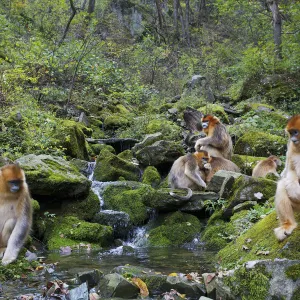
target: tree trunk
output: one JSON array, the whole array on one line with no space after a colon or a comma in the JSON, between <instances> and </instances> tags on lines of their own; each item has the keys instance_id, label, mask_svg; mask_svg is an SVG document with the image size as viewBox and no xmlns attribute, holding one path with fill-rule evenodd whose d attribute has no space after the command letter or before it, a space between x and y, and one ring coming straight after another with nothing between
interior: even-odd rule
<instances>
[{"instance_id":1,"label":"tree trunk","mask_svg":"<svg viewBox=\"0 0 300 300\"><path fill-rule=\"evenodd\" d=\"M158 19L159 25L159 29L162 30L163 26L163 17L162 13L160 0L155 0L156 7L157 9Z\"/></svg>"},{"instance_id":2,"label":"tree trunk","mask_svg":"<svg viewBox=\"0 0 300 300\"><path fill-rule=\"evenodd\" d=\"M279 1L277 0L267 0L267 2L268 6L272 13L273 19L273 29L275 49L276 55L278 59L282 59L282 19L279 11L278 4Z\"/></svg>"}]
</instances>

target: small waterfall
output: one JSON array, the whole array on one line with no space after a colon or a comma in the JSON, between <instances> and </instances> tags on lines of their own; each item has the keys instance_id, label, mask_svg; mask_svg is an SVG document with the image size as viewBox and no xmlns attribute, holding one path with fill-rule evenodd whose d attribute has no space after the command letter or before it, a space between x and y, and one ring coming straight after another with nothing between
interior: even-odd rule
<instances>
[{"instance_id":1,"label":"small waterfall","mask_svg":"<svg viewBox=\"0 0 300 300\"><path fill-rule=\"evenodd\" d=\"M148 245L148 241L147 226L139 227L134 228L130 234L130 237L128 241L124 242L123 246L121 246L110 250L106 254L119 254L119 255L123 254L123 247L124 245L132 248L145 247ZM102 195L103 191L107 185L111 185L118 184L118 182L102 182L93 180L95 165L96 167L96 162L89 162L88 167L86 173L88 174L88 178L92 183L91 188L98 197L100 202L100 211L103 212L112 214L117 213L117 211L107 210L103 209L104 205L104 201ZM152 212L150 219L156 218Z\"/></svg>"}]
</instances>

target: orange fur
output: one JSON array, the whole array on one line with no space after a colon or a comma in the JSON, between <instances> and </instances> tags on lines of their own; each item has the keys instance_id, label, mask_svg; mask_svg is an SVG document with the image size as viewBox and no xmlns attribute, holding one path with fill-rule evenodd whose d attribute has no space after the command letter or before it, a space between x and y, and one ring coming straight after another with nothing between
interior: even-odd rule
<instances>
[{"instance_id":1,"label":"orange fur","mask_svg":"<svg viewBox=\"0 0 300 300\"><path fill-rule=\"evenodd\" d=\"M289 136L286 158L286 163L285 168L281 175L282 179L277 184L275 199L275 208L281 225L273 230L278 240L282 240L292 233L292 231L296 228L297 224L294 217L294 211L300 211L300 187L299 183L300 175L300 115L295 115L287 122L286 130Z\"/></svg>"},{"instance_id":2,"label":"orange fur","mask_svg":"<svg viewBox=\"0 0 300 300\"><path fill-rule=\"evenodd\" d=\"M195 146L196 151L203 150L207 151L211 156L218 157L222 157L230 160L233 152L232 140L224 124L221 123L219 119L215 116L211 115L206 115L201 119L202 123L203 130L207 136L203 138L197 139Z\"/></svg>"},{"instance_id":3,"label":"orange fur","mask_svg":"<svg viewBox=\"0 0 300 300\"><path fill-rule=\"evenodd\" d=\"M277 172L277 167L281 165L281 160L276 156L272 155L266 159L258 162L258 163L255 167L252 172L252 176L255 177L266 177L267 174L272 173L278 177L279 177L279 174Z\"/></svg>"},{"instance_id":4,"label":"orange fur","mask_svg":"<svg viewBox=\"0 0 300 300\"><path fill-rule=\"evenodd\" d=\"M32 212L31 201L27 185L26 183L24 171L16 164L6 165L0 169L0 259L2 256L2 264L7 265L16 259L21 248L22 247L31 227L32 217ZM18 186L18 190L14 190L11 188L16 188Z\"/></svg>"}]
</instances>

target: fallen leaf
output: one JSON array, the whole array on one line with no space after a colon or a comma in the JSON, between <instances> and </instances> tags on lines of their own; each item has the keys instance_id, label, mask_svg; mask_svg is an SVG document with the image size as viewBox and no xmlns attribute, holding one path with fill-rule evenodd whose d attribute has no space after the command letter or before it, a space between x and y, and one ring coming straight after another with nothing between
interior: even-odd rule
<instances>
[{"instance_id":1,"label":"fallen leaf","mask_svg":"<svg viewBox=\"0 0 300 300\"><path fill-rule=\"evenodd\" d=\"M246 251L250 249L246 246L244 244L242 247L242 250L246 250Z\"/></svg>"},{"instance_id":2,"label":"fallen leaf","mask_svg":"<svg viewBox=\"0 0 300 300\"><path fill-rule=\"evenodd\" d=\"M142 297L146 297L150 294L149 293L147 286L140 278L135 277L131 279L134 284L139 288L140 288L140 293Z\"/></svg>"},{"instance_id":3,"label":"fallen leaf","mask_svg":"<svg viewBox=\"0 0 300 300\"><path fill-rule=\"evenodd\" d=\"M179 275L176 273L171 273L167 276L170 276L175 277Z\"/></svg>"}]
</instances>

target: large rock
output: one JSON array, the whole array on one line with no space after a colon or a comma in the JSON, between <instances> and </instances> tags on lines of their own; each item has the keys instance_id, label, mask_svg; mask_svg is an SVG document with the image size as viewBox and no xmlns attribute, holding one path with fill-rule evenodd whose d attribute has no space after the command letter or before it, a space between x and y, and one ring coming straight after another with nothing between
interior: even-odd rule
<instances>
[{"instance_id":1,"label":"large rock","mask_svg":"<svg viewBox=\"0 0 300 300\"><path fill-rule=\"evenodd\" d=\"M250 176L242 175L234 182L232 188L232 192L230 198L228 199L228 203L223 210L223 217L227 219L228 218L233 215L234 208L242 203L252 201L259 203L263 203L275 195L276 189L276 181L270 180L263 178L254 178Z\"/></svg>"},{"instance_id":2,"label":"large rock","mask_svg":"<svg viewBox=\"0 0 300 300\"><path fill-rule=\"evenodd\" d=\"M299 274L300 266L300 260L294 260L279 259L275 260L264 260L250 261L234 270L219 274L215 282L216 286L216 298L219 299L229 300L244 299L258 299L262 300L281 299L285 299L290 300L295 299L299 299L300 291L300 278Z\"/></svg>"},{"instance_id":3,"label":"large rock","mask_svg":"<svg viewBox=\"0 0 300 300\"><path fill-rule=\"evenodd\" d=\"M267 157L271 153L274 155L281 155L285 154L287 141L286 139L280 136L274 135L264 132L252 131L247 132L241 137L237 141L234 150L235 154L246 154L250 156Z\"/></svg>"},{"instance_id":4,"label":"large rock","mask_svg":"<svg viewBox=\"0 0 300 300\"><path fill-rule=\"evenodd\" d=\"M158 211L163 212L170 212L175 211L179 209L186 211L190 211L197 212L201 211L204 207L204 200L211 200L213 201L218 199L220 197L216 193L210 192L193 191L192 197L189 199L179 199L172 196L170 194L171 189L167 188L163 188L156 191L155 197L149 198L145 200L145 204L150 207L154 208ZM185 196L187 192L185 190L181 190L177 189L179 190L174 190L178 195Z\"/></svg>"},{"instance_id":5,"label":"large rock","mask_svg":"<svg viewBox=\"0 0 300 300\"><path fill-rule=\"evenodd\" d=\"M88 160L89 158L87 147L87 143L85 139L85 135L83 130L89 131L86 127L79 123L72 121L68 120L64 120L57 127L55 135L54 134L55 138L59 140L59 144L63 147L66 154L67 155L73 158L77 158L85 160Z\"/></svg>"},{"instance_id":6,"label":"large rock","mask_svg":"<svg viewBox=\"0 0 300 300\"><path fill-rule=\"evenodd\" d=\"M114 181L122 179L135 181L139 181L141 176L141 172L138 166L132 162L130 162L116 155L107 149L102 149L97 159L95 168L94 173L94 179L98 181Z\"/></svg>"},{"instance_id":7,"label":"large rock","mask_svg":"<svg viewBox=\"0 0 300 300\"><path fill-rule=\"evenodd\" d=\"M171 141L160 140L135 152L135 155L141 165L147 166L150 165L157 167L157 168L167 166L165 165L170 165L180 156L184 155L184 151L183 147L180 143Z\"/></svg>"},{"instance_id":8,"label":"large rock","mask_svg":"<svg viewBox=\"0 0 300 300\"><path fill-rule=\"evenodd\" d=\"M48 155L37 155L32 154L21 157L17 161L24 170L25 172L27 181L32 195L37 196L50 196L57 199L80 197L84 196L88 194L91 183L86 177L79 173L78 169L69 162L59 157L55 157Z\"/></svg>"},{"instance_id":9,"label":"large rock","mask_svg":"<svg viewBox=\"0 0 300 300\"><path fill-rule=\"evenodd\" d=\"M137 298L140 289L134 284L121 275L116 273L111 273L113 274L108 274L104 276L104 277L100 282L101 297L106 298L118 297L128 299Z\"/></svg>"},{"instance_id":10,"label":"large rock","mask_svg":"<svg viewBox=\"0 0 300 300\"><path fill-rule=\"evenodd\" d=\"M201 226L200 222L197 217L189 214L183 213L178 211L167 216L161 225L155 228L150 230L149 235L149 242L151 246L167 247L168 246L181 246L187 243L192 242L196 235L200 232Z\"/></svg>"}]
</instances>

